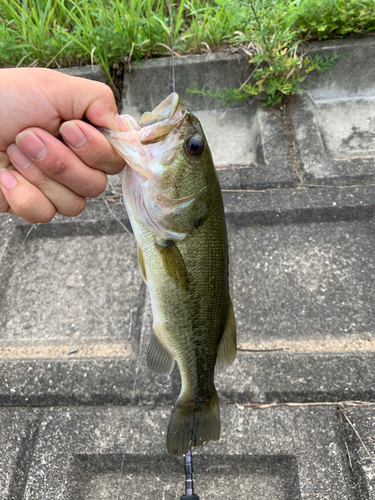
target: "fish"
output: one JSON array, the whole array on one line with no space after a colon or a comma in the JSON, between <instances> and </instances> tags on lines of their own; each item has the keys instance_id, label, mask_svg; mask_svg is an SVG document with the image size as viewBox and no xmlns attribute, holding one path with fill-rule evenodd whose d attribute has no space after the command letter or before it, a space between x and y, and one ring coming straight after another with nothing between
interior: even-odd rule
<instances>
[{"instance_id":1,"label":"fish","mask_svg":"<svg viewBox=\"0 0 375 500\"><path fill-rule=\"evenodd\" d=\"M147 349L147 366L158 374L170 374L176 361L181 375L181 390L172 412L167 433L167 450L170 455L184 455L193 448L220 439L220 416L218 395L214 384L215 368L224 369L232 363L236 356L236 323L228 285L228 241L222 194L207 140L199 120L185 107L177 93L172 93L151 112L144 113L138 123L131 115L122 115L122 132L101 129L112 146L126 161L123 185L124 202L137 244L138 267L150 293L153 321L153 329Z\"/></svg>"}]
</instances>

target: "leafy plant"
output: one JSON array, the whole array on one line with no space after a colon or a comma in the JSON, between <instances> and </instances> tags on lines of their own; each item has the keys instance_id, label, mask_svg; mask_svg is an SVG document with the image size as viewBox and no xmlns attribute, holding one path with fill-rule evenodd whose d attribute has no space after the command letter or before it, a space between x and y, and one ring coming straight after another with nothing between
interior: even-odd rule
<instances>
[{"instance_id":1,"label":"leafy plant","mask_svg":"<svg viewBox=\"0 0 375 500\"><path fill-rule=\"evenodd\" d=\"M359 1L347 0L295 0L290 4L290 9L295 9L295 18L294 22L301 34L310 38L323 39L334 36L345 36L349 34L361 34L366 32L375 31L375 2L372 0L363 0Z\"/></svg>"},{"instance_id":2,"label":"leafy plant","mask_svg":"<svg viewBox=\"0 0 375 500\"><path fill-rule=\"evenodd\" d=\"M249 4L252 11L252 18L249 22L252 32L251 38L257 47L254 56L248 61L254 64L254 70L246 82L239 88L213 91L209 89L187 89L191 93L210 96L218 100L223 99L229 104L235 100L240 101L263 93L266 97L264 106L277 105L280 101L282 96L300 92L300 84L312 70L323 71L335 63L337 55L323 57L317 56L313 59L297 53L301 42L298 31L292 29L295 22L293 16L284 15L283 22L270 22L278 12L274 4L267 4L258 1L259 10L256 6L254 1L250 0Z\"/></svg>"},{"instance_id":3,"label":"leafy plant","mask_svg":"<svg viewBox=\"0 0 375 500\"><path fill-rule=\"evenodd\" d=\"M283 95L298 93L302 90L299 85L312 70L324 71L334 64L337 58L336 54L323 58L317 54L313 60L308 57L297 56L296 52L297 44L291 48L279 45L272 41L264 51L260 51L255 55L251 61L256 66L248 83L244 83L240 88L231 88L223 90L212 91L204 88L200 90L196 89L187 89L190 93L213 97L217 100L225 100L227 105L231 104L234 100L241 101L249 97L253 97L263 93L266 97L263 106L270 106L277 105L280 101Z\"/></svg>"}]
</instances>

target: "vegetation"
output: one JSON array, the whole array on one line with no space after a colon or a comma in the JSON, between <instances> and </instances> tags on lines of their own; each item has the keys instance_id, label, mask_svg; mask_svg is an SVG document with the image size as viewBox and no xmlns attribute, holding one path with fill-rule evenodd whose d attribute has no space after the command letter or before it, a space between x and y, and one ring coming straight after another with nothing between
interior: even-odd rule
<instances>
[{"instance_id":1,"label":"vegetation","mask_svg":"<svg viewBox=\"0 0 375 500\"><path fill-rule=\"evenodd\" d=\"M207 95L219 100L225 99L227 105L234 100L240 101L246 98L261 94L266 96L264 106L277 105L283 96L300 92L300 84L312 70L324 71L336 62L336 55L323 58L317 55L313 60L300 49L302 41L354 34L362 34L375 30L375 2L368 0L360 3L356 0L297 0L287 1L283 0L265 1L258 0L226 1L216 1L225 5L234 12L237 8L237 16L250 16L245 30L241 35L241 39L254 41L254 54L250 61L255 67L249 79L240 88L223 90L201 89L190 89L191 93Z\"/></svg>"},{"instance_id":2,"label":"vegetation","mask_svg":"<svg viewBox=\"0 0 375 500\"><path fill-rule=\"evenodd\" d=\"M254 56L252 60L256 66L251 80L240 89L233 89L220 96L228 99L240 99L263 92L269 96L267 104L274 104L284 94L298 91L298 84L310 70L324 70L333 60L328 60L301 58L297 51L301 41L339 36L364 34L375 30L375 2L371 0L179 0L172 4L172 30L170 21L168 0L0 0L0 67L34 65L55 67L91 63L100 64L109 79L114 66L124 64L130 56L134 59L169 53L171 30L174 37L176 51L182 53L192 53L204 50L217 50L226 45L235 45L252 42ZM216 95L214 89L201 91Z\"/></svg>"}]
</instances>

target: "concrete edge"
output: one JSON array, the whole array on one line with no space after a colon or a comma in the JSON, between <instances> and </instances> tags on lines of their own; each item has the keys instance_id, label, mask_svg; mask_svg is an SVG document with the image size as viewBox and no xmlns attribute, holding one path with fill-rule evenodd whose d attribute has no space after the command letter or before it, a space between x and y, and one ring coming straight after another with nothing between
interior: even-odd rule
<instances>
[{"instance_id":1,"label":"concrete edge","mask_svg":"<svg viewBox=\"0 0 375 500\"><path fill-rule=\"evenodd\" d=\"M91 80L100 82L104 83L108 83L107 78L105 74L100 65L86 65L84 66L76 66L64 68L57 68L56 70L65 74L72 76L84 78Z\"/></svg>"},{"instance_id":2,"label":"concrete edge","mask_svg":"<svg viewBox=\"0 0 375 500\"><path fill-rule=\"evenodd\" d=\"M240 352L233 366L224 373L217 376L217 386L221 404L247 403L328 402L354 400L375 401L375 375L373 371L375 360L375 352L357 353L295 353L291 354L270 352L258 353L246 353ZM131 400L136 359L115 358L67 360L56 359L14 360L0 361L0 406L17 406L102 405L108 404L127 405ZM143 403L151 405L173 405L179 392L179 374L176 368L169 380L160 376L165 390L160 394L160 383L155 384L155 375L142 365L137 384L141 390Z\"/></svg>"},{"instance_id":3,"label":"concrete edge","mask_svg":"<svg viewBox=\"0 0 375 500\"><path fill-rule=\"evenodd\" d=\"M303 222L307 220L321 222L324 217L328 220L341 220L347 216L352 220L365 215L372 215L375 209L375 184L359 186L304 186L300 188L291 187L263 189L222 189L223 198L226 215L230 217L239 214L255 217L264 216L258 223L280 223L284 221L291 222L290 218L293 214L293 221ZM89 200L85 211L73 218L57 214L49 224L36 224L28 237L58 237L77 233L77 227L80 234L110 234L124 231L117 218L131 231L131 227L123 204L119 202L109 202L111 213L104 202L99 200ZM32 226L28 223L15 216L9 216L9 229L14 238L16 227L24 237ZM8 214L3 214L5 219Z\"/></svg>"}]
</instances>

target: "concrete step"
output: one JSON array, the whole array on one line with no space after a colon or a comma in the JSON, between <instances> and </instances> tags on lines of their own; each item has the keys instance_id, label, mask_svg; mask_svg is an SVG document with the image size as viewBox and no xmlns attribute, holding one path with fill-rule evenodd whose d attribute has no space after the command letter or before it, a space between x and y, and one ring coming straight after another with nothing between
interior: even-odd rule
<instances>
[{"instance_id":1,"label":"concrete step","mask_svg":"<svg viewBox=\"0 0 375 500\"><path fill-rule=\"evenodd\" d=\"M355 487L356 498L360 500L364 499L375 500L375 411L373 407L365 407L360 408L351 408L344 412L342 419L344 426L344 438L349 451L348 456Z\"/></svg>"},{"instance_id":2,"label":"concrete step","mask_svg":"<svg viewBox=\"0 0 375 500\"><path fill-rule=\"evenodd\" d=\"M314 401L374 398L375 386L372 369L375 331L372 310L374 289L372 239L374 187L367 186L323 189L271 190L255 193L224 193L231 255L231 291L237 320L239 353L237 361L229 371L219 375L218 382L223 400L230 402ZM126 403L131 399L130 389L141 336L146 344L152 328L150 309L146 302L147 293L137 270L134 242L112 214L128 225L122 205L110 202L111 214L103 202L92 201L82 215L72 220L58 216L50 225L36 226L25 241L29 226L8 216L7 233L9 251L4 254L3 268L8 270L2 293L2 327L0 339L1 364L0 391L2 404L101 404L111 401ZM144 398L173 404L179 390L179 381L177 372L167 384L164 377L156 377L146 370L144 354L141 383Z\"/></svg>"},{"instance_id":3,"label":"concrete step","mask_svg":"<svg viewBox=\"0 0 375 500\"><path fill-rule=\"evenodd\" d=\"M3 430L0 443L7 442L7 448L1 447L0 465L6 472L2 479L9 488L1 491L10 494L13 481L8 471L18 470L19 477L18 490L12 490L20 498L37 500L112 499L117 493L124 450L126 451L120 497L138 499L152 498L177 499L184 491L184 478L182 458L167 456L165 440L171 408L134 407L131 416L129 408L112 406L105 408L54 408L30 411L26 410L2 409L0 415ZM238 500L256 497L269 500L284 499L355 499L340 420L335 406L298 406L255 409L238 406L221 406L222 438L218 443L211 442L205 448L194 452L195 490L201 499L221 499L226 496ZM8 444L15 430L24 437L23 447L11 448ZM29 466L27 475L24 468L27 461ZM10 421L14 422L13 431L9 426Z\"/></svg>"},{"instance_id":4,"label":"concrete step","mask_svg":"<svg viewBox=\"0 0 375 500\"><path fill-rule=\"evenodd\" d=\"M364 401L375 401L374 352L322 353L262 352L239 352L233 366L216 376L216 385L221 403L250 403L254 404L328 402L357 400ZM78 405L129 404L131 400L136 360L132 358L115 355L108 357L99 356L87 358L69 359L66 354L59 357L46 357L39 359L17 359L17 351L12 359L0 361L0 406L25 406ZM152 373L146 368L145 351L146 337L139 370L138 387L143 400L146 404L174 404L180 391L180 379L178 369L174 370L170 378Z\"/></svg>"},{"instance_id":5,"label":"concrete step","mask_svg":"<svg viewBox=\"0 0 375 500\"><path fill-rule=\"evenodd\" d=\"M322 341L360 339L371 341L374 337L374 318L372 305L374 274L372 230L374 212L373 203L374 187L340 188L262 192L224 193L229 235L231 288L238 325L238 342L245 345L310 339ZM83 215L67 221L58 216L50 225L35 227L25 240L29 227L10 216L4 216L8 221L2 244L9 249L3 257L0 346L51 344L73 344L122 343L128 334L131 313L135 327L141 320L146 291L138 273L133 239L113 217L102 202L92 202ZM125 212L121 205L113 204L113 209L127 225Z\"/></svg>"},{"instance_id":6,"label":"concrete step","mask_svg":"<svg viewBox=\"0 0 375 500\"><path fill-rule=\"evenodd\" d=\"M212 90L239 87L253 70L244 54L226 54L222 53L190 56L176 60L176 89L187 106L201 118L217 167L228 171L219 173L223 188L255 188L277 186L290 186L296 183L339 185L375 182L375 136L373 132L375 120L374 80L375 76L375 36L357 39L328 41L310 44L309 57L325 57L335 53L339 56L336 65L324 72L313 72L302 84L303 96L291 98L286 105L266 111L253 104L234 102L222 119L225 102L190 94L185 89L205 88ZM160 58L136 64L130 74L125 73L122 110L138 117L145 111L152 109L171 92L170 58ZM237 166L246 167L239 173Z\"/></svg>"},{"instance_id":7,"label":"concrete step","mask_svg":"<svg viewBox=\"0 0 375 500\"><path fill-rule=\"evenodd\" d=\"M32 458L34 439L39 426L39 411L34 409L24 409L20 410L12 409L0 411L0 426L1 430L0 437L0 498L5 500L15 500L22 497L26 484L28 472Z\"/></svg>"}]
</instances>

